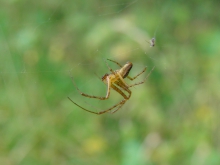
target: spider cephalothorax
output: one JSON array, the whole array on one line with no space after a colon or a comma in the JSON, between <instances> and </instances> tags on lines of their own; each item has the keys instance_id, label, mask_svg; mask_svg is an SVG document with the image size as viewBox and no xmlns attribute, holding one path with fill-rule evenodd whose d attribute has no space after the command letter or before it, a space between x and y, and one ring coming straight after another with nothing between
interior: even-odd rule
<instances>
[{"instance_id":1,"label":"spider cephalothorax","mask_svg":"<svg viewBox=\"0 0 220 165\"><path fill-rule=\"evenodd\" d=\"M102 77L102 81L106 84L107 84L107 93L105 97L101 97L89 95L84 93L80 91L73 81L73 83L76 87L76 88L82 96L104 100L108 99L110 95L110 89L112 89L119 93L124 99L120 101L120 102L109 108L100 112L95 112L87 109L79 105L73 101L68 97L70 101L74 103L75 105L88 112L93 113L98 115L103 114L112 110L115 109L115 110L111 112L113 113L119 110L126 102L130 97L132 92L131 91L129 88L134 86L142 84L146 81L148 77L151 73L154 68L153 68L144 80L138 83L133 84L128 86L124 80L126 78L133 80L146 71L146 67L138 74L134 77L132 79L129 75L129 73L132 68L133 64L130 62L128 62L124 65L123 66L117 62L109 59L108 60L117 64L120 68L121 69L115 70L115 71L110 68L107 63L106 63L111 73L107 74L106 74ZM128 94L127 96L124 92L125 92L125 90Z\"/></svg>"}]
</instances>

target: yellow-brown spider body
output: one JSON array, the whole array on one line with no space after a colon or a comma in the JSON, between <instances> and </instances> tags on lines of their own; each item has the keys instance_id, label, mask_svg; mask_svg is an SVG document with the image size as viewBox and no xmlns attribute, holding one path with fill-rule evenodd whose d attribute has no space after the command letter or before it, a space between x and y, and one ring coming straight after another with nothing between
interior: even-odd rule
<instances>
[{"instance_id":1,"label":"yellow-brown spider body","mask_svg":"<svg viewBox=\"0 0 220 165\"><path fill-rule=\"evenodd\" d=\"M102 77L102 81L106 84L107 84L107 76L111 81L111 83L115 83L114 82L119 80L120 79L119 74L123 79L127 77L129 73L132 68L133 64L131 62L127 62L122 68L114 71L112 72L114 73L106 74Z\"/></svg>"},{"instance_id":2,"label":"yellow-brown spider body","mask_svg":"<svg viewBox=\"0 0 220 165\"><path fill-rule=\"evenodd\" d=\"M113 106L107 109L100 112L95 112L87 109L79 105L73 101L68 97L70 101L74 103L75 105L88 112L93 113L98 115L103 114L112 110L115 109L115 110L110 113L114 113L120 109L126 102L130 97L132 93L130 89L129 88L134 86L142 84L146 81L148 77L151 73L154 68L153 68L144 80L138 83L133 84L128 86L124 80L126 78L133 80L146 71L146 67L138 74L134 77L132 78L128 75L133 66L131 62L128 62L123 66L117 62L109 59L108 60L117 64L120 68L120 69L114 71L109 67L107 63L106 63L108 67L111 72L110 74L106 74L102 77L102 81L106 84L107 84L107 92L105 97L94 96L86 94L80 91L73 81L73 83L76 87L76 88L82 96L104 100L108 99L110 95L110 89L112 89L119 93L123 98L123 100L122 100ZM127 96L124 92L127 92L128 94Z\"/></svg>"}]
</instances>

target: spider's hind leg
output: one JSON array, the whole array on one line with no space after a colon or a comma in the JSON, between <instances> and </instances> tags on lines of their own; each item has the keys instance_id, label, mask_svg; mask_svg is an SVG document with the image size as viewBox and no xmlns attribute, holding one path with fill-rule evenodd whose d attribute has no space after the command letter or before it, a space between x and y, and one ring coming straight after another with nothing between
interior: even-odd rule
<instances>
[{"instance_id":1,"label":"spider's hind leg","mask_svg":"<svg viewBox=\"0 0 220 165\"><path fill-rule=\"evenodd\" d=\"M146 66L140 73L133 77L127 76L128 79L132 81L134 80L146 71Z\"/></svg>"},{"instance_id":2,"label":"spider's hind leg","mask_svg":"<svg viewBox=\"0 0 220 165\"><path fill-rule=\"evenodd\" d=\"M154 66L148 74L143 81L130 85L129 84L129 88L137 85L143 84L145 81L146 83L146 81L154 69L156 67Z\"/></svg>"}]
</instances>

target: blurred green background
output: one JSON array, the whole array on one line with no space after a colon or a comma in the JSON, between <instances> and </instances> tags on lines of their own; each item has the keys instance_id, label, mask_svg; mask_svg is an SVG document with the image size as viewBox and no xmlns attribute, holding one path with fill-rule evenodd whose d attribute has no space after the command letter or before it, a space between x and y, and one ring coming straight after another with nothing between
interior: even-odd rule
<instances>
[{"instance_id":1,"label":"blurred green background","mask_svg":"<svg viewBox=\"0 0 220 165\"><path fill-rule=\"evenodd\" d=\"M220 28L219 1L202 1L194 0L190 1L152 0L114 0L108 1L94 0L88 1L82 0L50 0L46 1L8 0L1 0L0 7L0 164L9 165L46 165L53 164L66 165L70 164L83 165L117 165L220 165L220 159L220 108L220 92L219 88L220 80ZM117 61L122 64L130 60L134 65L129 75L134 76L147 66L148 70L136 82L141 81L155 65L155 68L145 84L132 88L132 95L129 101L115 114L108 113L100 116L86 112L77 107L66 98L69 97L81 105L95 111L101 111L113 105L123 98L113 91L110 99L103 101L85 98L78 93L71 81L72 76L80 90L91 95L106 96L106 86L100 81L100 77L109 72L105 62L107 58ZM145 42L156 36L156 46L152 48ZM113 69L119 69L115 64L108 62ZM126 80L128 84L134 83Z\"/></svg>"}]
</instances>

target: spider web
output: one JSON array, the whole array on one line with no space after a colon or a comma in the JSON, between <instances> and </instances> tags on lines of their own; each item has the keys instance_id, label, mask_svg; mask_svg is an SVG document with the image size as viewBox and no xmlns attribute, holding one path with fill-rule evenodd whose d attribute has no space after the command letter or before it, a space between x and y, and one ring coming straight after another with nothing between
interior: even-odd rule
<instances>
[{"instance_id":1,"label":"spider web","mask_svg":"<svg viewBox=\"0 0 220 165\"><path fill-rule=\"evenodd\" d=\"M38 1L33 1L28 4L28 9L25 1L16 2L16 1L3 1L1 12L7 15L6 20L1 18L0 27L0 89L2 94L0 99L1 105L1 123L6 127L6 136L10 130L14 133L11 140L14 144L9 151L9 158L17 165L28 158L35 145L35 138L31 135L38 134L36 130L44 130L45 125L50 125L50 121L57 123L54 121L59 115L59 120L67 120L71 114L78 113L84 113L72 104L66 97L69 96L80 105L92 108L96 111L112 106L122 98L113 92L112 95L113 100L109 99L103 104L100 100L85 99L78 93L72 84L70 76L72 76L80 89L84 92L94 95L105 95L106 90L106 86L100 81L100 77L109 72L104 61L108 58L116 60L123 64L128 60L131 60L135 66L131 74L134 75L147 65L151 68L155 65L147 62L141 63L140 61L145 52L149 51L149 47L144 41L150 39L149 35L144 28L138 28L133 20L132 12L139 4L145 2L140 0L134 0L116 3L108 2L97 2L87 1L87 3L95 3L87 6L85 3L67 0L42 2ZM19 137L19 132L32 129L26 136ZM1 164L7 164L8 159L6 157ZM110 64L113 69L118 69L117 66ZM83 157L79 153L75 158ZM11 126L9 123L13 123L16 127ZM40 134L44 140L45 135ZM9 140L9 135L4 137ZM12 6L16 4L17 8ZM5 9L11 9L6 12ZM115 35L112 39L111 35Z\"/></svg>"},{"instance_id":2,"label":"spider web","mask_svg":"<svg viewBox=\"0 0 220 165\"><path fill-rule=\"evenodd\" d=\"M100 123L105 124L110 122L114 131L116 127L116 121L122 130L129 130L135 122L148 125L153 123L157 126L149 127L156 130L149 135L143 130L145 138L141 138L141 148L137 147L136 143L126 142L121 161L125 164L132 162L136 164L143 164L149 161L150 157L146 158L144 153L153 154L153 150L162 143L162 137L156 127L160 124L160 115L165 117L162 122L166 122L168 128L178 121L184 121L195 108L196 102L192 102L193 93L196 83L195 78L191 78L192 82L189 82L188 74L196 69L194 63L195 57L183 54L188 43L181 42L183 46L174 39L179 37L183 42L191 38L180 34L178 31L180 27L168 30L167 25L176 11L175 6L179 1L171 1L133 0L116 2L108 1L77 1L66 0L30 2L28 9L25 1L9 0L11 1L3 1L0 17L6 13L7 17L0 20L0 81L1 123L6 133L11 132L10 136L4 136L2 140L5 145L13 147L4 152L9 153L9 159L18 164L30 157L33 148L46 139L52 139L47 135L53 136L57 130L51 128L61 129L62 135L56 137L61 138L67 131L71 132L70 125L74 125L74 130L84 129L88 131L79 131L79 135L67 134L77 139L79 143L73 145L74 154L62 153L68 157L74 156L74 163L83 164L102 164L106 163L107 156L102 160L92 159L86 157L78 147L89 154L105 150L100 141L93 139L88 148L81 143L81 136L84 141L90 135L85 132L90 132L92 123L96 124L98 129L101 129ZM71 76L81 91L87 94L98 96L106 96L106 86L100 80L103 75L110 72L105 63L106 59L111 59L123 64L130 60L134 65L129 75L134 76L147 66L148 70L135 81L140 83L155 65L155 69L145 84L132 88L132 96L117 114L121 117L110 115L111 120L107 117L98 118L81 110L68 100L67 96L82 106L97 112L109 108L123 99L118 93L111 91L110 99L103 101L82 97L73 85L71 80ZM119 135L103 131L106 135L110 135L108 140L114 143ZM151 48L147 41L156 37L156 46ZM45 155L57 155L53 149L45 150ZM114 63L108 62L109 66L114 70L119 69ZM203 96L196 96L205 102L211 102L216 99L205 100ZM143 158L139 158L142 162L132 159L135 154ZM0 164L8 164L8 159L4 158ZM19 136L23 129L23 134L31 130L30 134ZM55 158L51 163L64 162ZM43 132L48 124L48 134ZM35 134L39 135L39 143L35 138ZM133 84L134 82L126 80L127 84ZM117 148L113 146L114 152L118 153ZM111 164L120 164L110 160ZM78 126L78 123L85 123L85 125ZM129 153L133 149L138 152ZM213 130L219 130L216 125ZM91 136L96 137L94 131ZM6 140L12 138L11 143ZM63 149L58 147L57 152ZM14 8L14 3L19 8ZM129 116L134 117L134 122ZM69 142L73 139L65 139ZM9 7L11 11L6 11ZM100 133L98 137L102 139ZM17 135L21 138L16 139ZM204 104L198 101L200 105Z\"/></svg>"},{"instance_id":3,"label":"spider web","mask_svg":"<svg viewBox=\"0 0 220 165\"><path fill-rule=\"evenodd\" d=\"M7 78L14 77L13 83L20 84L20 91L25 90L25 86L29 86L29 81L37 85L38 81L38 75L42 75L46 77L60 75L65 82L70 82L70 74L75 77L75 71L79 68L85 68L84 73L89 68L101 66L101 68L97 70L93 70L79 86L79 87L87 85L95 79L97 79L97 75L101 76L108 71L105 64L103 65L106 58L116 58L123 62L134 53L138 53L145 52L149 49L147 44L143 41L149 38L149 34L142 29L138 29L126 16L126 13L130 14L129 10L136 6L140 2L137 0L121 3L116 3L98 4L90 9L83 8L77 9L81 4L73 3L71 1L61 0L47 5L49 12L47 11L39 12L39 15L33 15L33 18L18 21L18 25L12 24L14 25L7 30L7 22L1 26L2 45L3 49L2 57L1 74L2 83L4 83L7 87ZM92 28L79 44L89 50L84 52L86 61L82 55L75 55L75 53L69 51L77 51L78 48L71 50L71 47L75 41L74 42L74 37L71 39L67 37L79 29L81 20L90 23L94 23L98 24ZM104 46L100 43L110 38L113 33L119 33L123 39L111 47ZM62 19L63 12L73 10L69 15L80 15L72 21L68 21L73 17ZM68 67L62 68L63 66L55 63L69 59L73 62L67 64ZM131 43L123 43L121 42L127 38L129 38L136 42L135 46L130 47ZM92 14L88 13L88 16L80 16L83 11L96 10L97 12ZM16 32L14 36L9 32L18 27L23 29ZM49 64L48 63L54 64L55 69L52 67L48 69ZM60 24L65 24L65 20L67 25L59 29ZM44 43L48 47L44 49L40 48ZM139 65L137 56L131 60L137 59L136 60ZM142 63L142 67L146 67L146 63ZM55 38L53 33L58 33ZM39 7L40 8L42 4L38 3ZM49 32L55 30L52 34ZM153 67L154 63L150 65ZM106 52L109 52L108 56ZM64 41L65 39L69 41Z\"/></svg>"}]
</instances>

